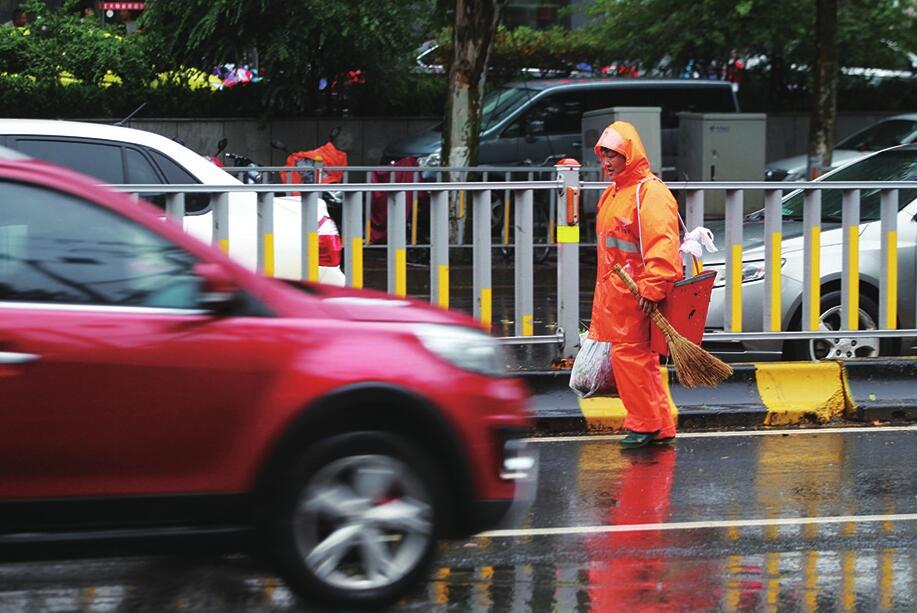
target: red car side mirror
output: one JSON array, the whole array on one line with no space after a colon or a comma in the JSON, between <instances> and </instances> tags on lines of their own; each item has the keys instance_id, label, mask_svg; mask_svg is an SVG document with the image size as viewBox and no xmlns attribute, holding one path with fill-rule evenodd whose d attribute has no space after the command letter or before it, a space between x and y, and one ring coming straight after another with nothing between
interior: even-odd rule
<instances>
[{"instance_id":1,"label":"red car side mirror","mask_svg":"<svg viewBox=\"0 0 917 613\"><path fill-rule=\"evenodd\" d=\"M199 263L194 267L194 271L201 281L201 290L198 302L201 307L210 312L217 314L224 313L233 307L237 302L239 290L225 269L217 263Z\"/></svg>"}]
</instances>

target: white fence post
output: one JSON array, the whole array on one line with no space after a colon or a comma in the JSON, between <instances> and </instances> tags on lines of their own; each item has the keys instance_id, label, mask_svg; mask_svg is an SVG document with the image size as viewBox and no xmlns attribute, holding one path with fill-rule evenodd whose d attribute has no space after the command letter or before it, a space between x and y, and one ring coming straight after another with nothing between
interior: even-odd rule
<instances>
[{"instance_id":1,"label":"white fence post","mask_svg":"<svg viewBox=\"0 0 917 613\"><path fill-rule=\"evenodd\" d=\"M558 282L557 299L557 323L563 334L563 345L561 357L574 357L578 351L580 346L579 335L580 314L579 309L579 257L580 229L576 220L568 218L567 198L578 198L580 187L580 163L570 159L568 164L559 164L555 166L559 186L559 190L551 190L554 194L552 201L557 202L557 278Z\"/></svg>"}]
</instances>

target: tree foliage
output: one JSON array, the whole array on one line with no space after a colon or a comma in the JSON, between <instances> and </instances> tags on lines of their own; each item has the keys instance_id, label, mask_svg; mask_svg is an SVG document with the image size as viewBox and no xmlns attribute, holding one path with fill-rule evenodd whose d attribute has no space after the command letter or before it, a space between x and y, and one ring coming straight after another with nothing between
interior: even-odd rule
<instances>
[{"instance_id":1,"label":"tree foliage","mask_svg":"<svg viewBox=\"0 0 917 613\"><path fill-rule=\"evenodd\" d=\"M141 35L126 37L114 26L100 27L97 22L80 20L76 7L76 0L66 0L59 10L49 10L42 0L31 0L23 4L33 18L25 28L6 28L0 31L0 70L9 75L18 75L42 84L63 86L70 82L77 82L99 86L116 85L127 87L143 86L153 78L158 67L147 58L152 55L147 45L148 39Z\"/></svg>"},{"instance_id":2,"label":"tree foliage","mask_svg":"<svg viewBox=\"0 0 917 613\"><path fill-rule=\"evenodd\" d=\"M93 116L125 114L144 100L143 94L159 68L152 37L139 34L127 36L116 26L101 26L94 20L79 19L76 0L65 0L58 10L49 9L42 0L30 0L22 4L32 19L25 28L0 28L0 111L10 116L66 116L71 108Z\"/></svg>"},{"instance_id":3,"label":"tree foliage","mask_svg":"<svg viewBox=\"0 0 917 613\"><path fill-rule=\"evenodd\" d=\"M413 50L417 48L432 17L434 3L429 0L377 0L373 2L332 2L313 0L185 0L181 2L152 2L139 22L142 28L170 33L164 52L173 62L208 69L214 65L256 58L265 79L262 84L266 112L295 112L312 114L317 108L340 111L358 81L363 80L361 98L383 106L416 86L410 68ZM348 72L360 70L359 78Z\"/></svg>"},{"instance_id":4,"label":"tree foliage","mask_svg":"<svg viewBox=\"0 0 917 613\"><path fill-rule=\"evenodd\" d=\"M523 26L511 30L501 25L497 29L491 54L488 73L488 85L496 85L525 78L528 69L537 69L537 74L568 74L583 62L594 65L602 59L610 56L608 52L596 43L596 38L583 30L570 30L557 26L541 30ZM437 58L444 63L452 53L452 28L445 28L436 36L440 47Z\"/></svg>"},{"instance_id":5,"label":"tree foliage","mask_svg":"<svg viewBox=\"0 0 917 613\"><path fill-rule=\"evenodd\" d=\"M656 68L675 75L691 60L706 62L726 58L734 48L747 57L779 58L785 62L806 63L811 62L814 40L815 0L703 0L687 3L677 0L595 0L588 11L593 20L588 29L613 54L621 58L639 59L646 69ZM893 68L908 64L907 52L917 53L917 6L913 0L843 0L839 6L839 40L845 65Z\"/></svg>"},{"instance_id":6,"label":"tree foliage","mask_svg":"<svg viewBox=\"0 0 917 613\"><path fill-rule=\"evenodd\" d=\"M588 31L615 58L638 62L645 71L665 76L679 76L690 62L704 67L728 59L733 48L750 63L750 71L764 81L767 101L774 106L787 97L797 97L808 89L814 52L815 0L698 0L691 2L676 0L595 0L589 10L591 21ZM909 54L917 53L917 4L912 0L842 0L839 5L838 43L842 66L898 69L910 66Z\"/></svg>"}]
</instances>

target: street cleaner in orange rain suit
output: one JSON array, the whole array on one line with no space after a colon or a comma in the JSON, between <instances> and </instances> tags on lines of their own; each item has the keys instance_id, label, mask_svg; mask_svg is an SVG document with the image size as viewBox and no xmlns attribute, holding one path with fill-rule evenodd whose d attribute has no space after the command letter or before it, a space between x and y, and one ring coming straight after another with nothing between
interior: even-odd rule
<instances>
[{"instance_id":1,"label":"street cleaner in orange rain suit","mask_svg":"<svg viewBox=\"0 0 917 613\"><path fill-rule=\"evenodd\" d=\"M650 349L650 315L664 299L674 283L682 278L677 203L668 188L652 174L641 139L632 124L618 121L606 128L595 146L595 152L612 182L602 195L598 204L596 229L598 254L597 277L589 336L593 339L612 343L612 367L619 394L627 413L624 426L629 432L620 444L625 447L640 447L653 442L669 442L675 438L675 429L666 392L661 379L659 356ZM611 267L619 263L636 282L642 298L638 301ZM638 217L638 189L640 213Z\"/></svg>"}]
</instances>

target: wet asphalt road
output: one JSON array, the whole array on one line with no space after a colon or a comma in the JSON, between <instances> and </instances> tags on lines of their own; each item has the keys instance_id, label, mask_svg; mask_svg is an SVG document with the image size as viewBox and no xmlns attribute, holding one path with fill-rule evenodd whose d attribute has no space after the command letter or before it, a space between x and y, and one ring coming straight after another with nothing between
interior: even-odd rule
<instances>
[{"instance_id":1,"label":"wet asphalt road","mask_svg":"<svg viewBox=\"0 0 917 613\"><path fill-rule=\"evenodd\" d=\"M533 443L541 454L541 472L535 504L515 528L444 545L428 582L394 611L916 611L917 601L917 427L739 433L698 433L682 435L673 447L621 452L615 437L543 439ZM0 612L41 611L290 611L311 609L296 600L278 579L243 555L190 558L164 556L0 563Z\"/></svg>"}]
</instances>

